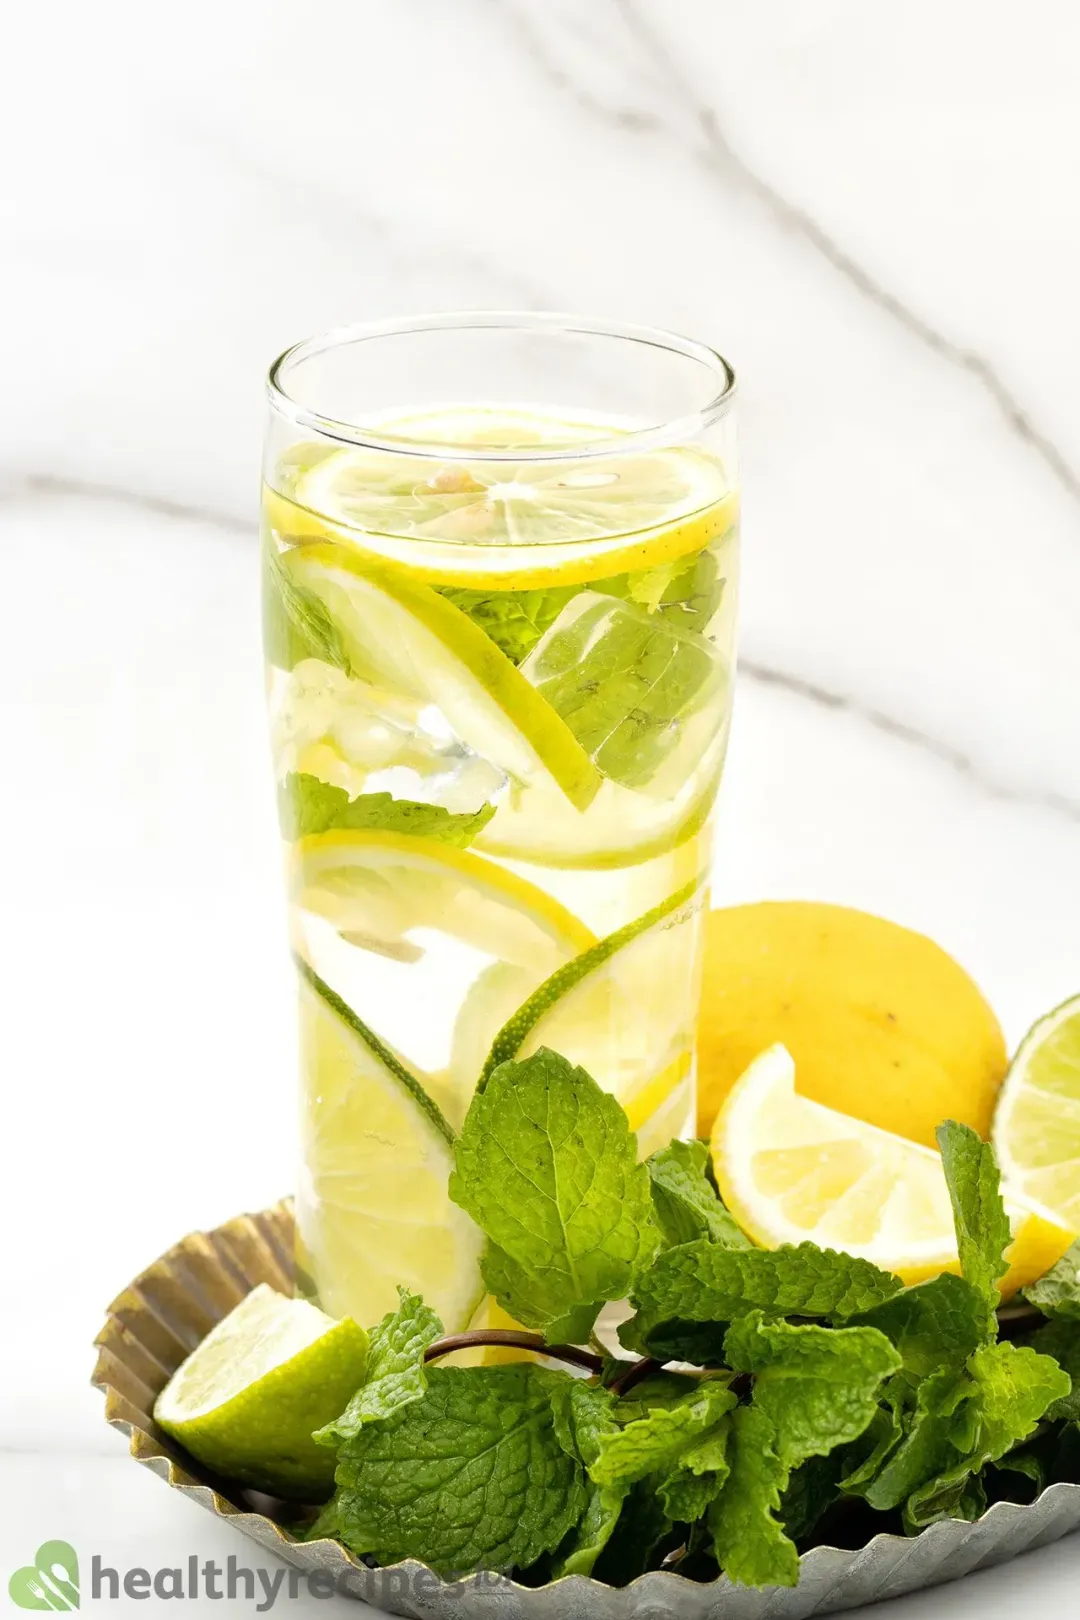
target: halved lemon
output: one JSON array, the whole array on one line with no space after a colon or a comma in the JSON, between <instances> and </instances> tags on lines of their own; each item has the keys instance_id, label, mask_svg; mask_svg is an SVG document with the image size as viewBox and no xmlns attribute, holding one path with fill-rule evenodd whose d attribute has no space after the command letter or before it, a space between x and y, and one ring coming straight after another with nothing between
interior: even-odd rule
<instances>
[{"instance_id":1,"label":"halved lemon","mask_svg":"<svg viewBox=\"0 0 1080 1620\"><path fill-rule=\"evenodd\" d=\"M635 1131L642 1132L676 1098L685 1101L685 1112L692 1114L693 1094L692 1054L697 982L694 970L704 890L695 882L559 969L530 995L497 1034L485 1065L485 1074L509 1058L523 1058L546 1046L583 1068L621 1103ZM682 1119L664 1138L663 1145L687 1123Z\"/></svg>"},{"instance_id":2,"label":"halved lemon","mask_svg":"<svg viewBox=\"0 0 1080 1620\"><path fill-rule=\"evenodd\" d=\"M504 654L469 617L438 593L385 567L372 569L338 545L297 546L279 559L291 580L316 598L337 628L354 670L374 684L436 706L457 739L519 783L558 790L579 812L587 808L601 784L600 774L567 725Z\"/></svg>"},{"instance_id":3,"label":"halved lemon","mask_svg":"<svg viewBox=\"0 0 1080 1620\"><path fill-rule=\"evenodd\" d=\"M302 970L300 988L303 1172L295 1206L301 1266L309 1275L322 1307L335 1317L348 1315L362 1324L374 1324L397 1306L397 1286L402 1283L423 1296L451 1333L467 1326L485 1292L478 1267L485 1239L470 1219L448 1197L448 1180L453 1164L453 1133L432 1099L360 1019L314 975Z\"/></svg>"},{"instance_id":4,"label":"halved lemon","mask_svg":"<svg viewBox=\"0 0 1080 1620\"><path fill-rule=\"evenodd\" d=\"M1080 1225L1080 995L1064 1003L1034 1025L1020 1046L1000 1092L992 1133L1000 1164L1010 1183L1055 1211L1062 1220Z\"/></svg>"},{"instance_id":5,"label":"halved lemon","mask_svg":"<svg viewBox=\"0 0 1080 1620\"><path fill-rule=\"evenodd\" d=\"M951 1206L939 1153L799 1096L795 1088L795 1065L785 1047L776 1044L760 1055L737 1081L716 1118L711 1141L712 1162L721 1196L745 1232L764 1248L806 1241L862 1257L912 1283L959 1267ZM997 1286L1005 1299L1048 1269L1069 1248L1076 1232L1047 1212L1012 1197L1005 1195L1014 1238L1006 1254L1009 1269Z\"/></svg>"},{"instance_id":6,"label":"halved lemon","mask_svg":"<svg viewBox=\"0 0 1080 1620\"><path fill-rule=\"evenodd\" d=\"M566 420L540 412L464 407L381 422L379 434L403 442L432 440L460 447L504 451L498 459L469 459L359 448L335 450L309 465L302 461L282 479L287 492L265 491L269 523L286 538L342 538L362 552L398 565L418 581L524 591L553 583L572 584L671 561L700 549L729 529L737 515L737 499L718 460L691 446L588 457L588 442L617 440L620 430L609 425ZM534 453L520 462L504 453L517 447Z\"/></svg>"}]
</instances>

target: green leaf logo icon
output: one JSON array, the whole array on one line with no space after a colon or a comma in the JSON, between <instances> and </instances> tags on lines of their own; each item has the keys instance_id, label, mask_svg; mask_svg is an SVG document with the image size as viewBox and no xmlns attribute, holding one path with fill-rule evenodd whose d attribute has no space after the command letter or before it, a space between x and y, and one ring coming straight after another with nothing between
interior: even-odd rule
<instances>
[{"instance_id":1,"label":"green leaf logo icon","mask_svg":"<svg viewBox=\"0 0 1080 1620\"><path fill-rule=\"evenodd\" d=\"M77 1610L80 1605L78 1559L73 1547L63 1540L50 1540L40 1546L35 1555L35 1563L16 1570L10 1579L8 1588L11 1599L19 1608L49 1612Z\"/></svg>"}]
</instances>

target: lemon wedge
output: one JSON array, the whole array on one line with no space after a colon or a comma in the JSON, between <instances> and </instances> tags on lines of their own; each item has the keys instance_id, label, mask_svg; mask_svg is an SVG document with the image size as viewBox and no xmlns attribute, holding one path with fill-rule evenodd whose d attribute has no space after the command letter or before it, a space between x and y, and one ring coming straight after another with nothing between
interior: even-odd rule
<instances>
[{"instance_id":1,"label":"lemon wedge","mask_svg":"<svg viewBox=\"0 0 1080 1620\"><path fill-rule=\"evenodd\" d=\"M711 1140L712 1161L721 1196L746 1233L765 1248L806 1241L864 1258L912 1283L959 1268L951 1205L939 1153L800 1096L795 1089L795 1062L781 1044L762 1052L736 1083L717 1116ZM1073 1242L1074 1230L1044 1211L1006 1192L1006 1204L1014 1239L1005 1255L1009 1269L998 1284L1003 1300L1049 1269Z\"/></svg>"}]
</instances>

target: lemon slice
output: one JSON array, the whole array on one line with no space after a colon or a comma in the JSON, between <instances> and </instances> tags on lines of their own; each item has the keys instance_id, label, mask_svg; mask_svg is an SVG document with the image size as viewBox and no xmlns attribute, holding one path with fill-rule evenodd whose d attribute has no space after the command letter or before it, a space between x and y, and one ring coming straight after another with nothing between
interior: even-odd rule
<instances>
[{"instance_id":1,"label":"lemon slice","mask_svg":"<svg viewBox=\"0 0 1080 1620\"><path fill-rule=\"evenodd\" d=\"M157 1399L154 1414L157 1423L202 1462L224 1476L273 1494L315 1502L331 1494L336 1458L311 1440L312 1431L338 1416L364 1378L368 1344L366 1332L348 1317L337 1322L304 1300L289 1299L261 1283L221 1320L179 1367Z\"/></svg>"},{"instance_id":2,"label":"lemon slice","mask_svg":"<svg viewBox=\"0 0 1080 1620\"><path fill-rule=\"evenodd\" d=\"M294 548L280 559L291 580L317 599L337 629L355 672L377 685L437 706L458 739L516 781L536 787L557 789L578 811L586 809L600 787L600 775L571 730L507 657L468 616L436 592L385 569L371 570L339 546L311 545Z\"/></svg>"},{"instance_id":3,"label":"lemon slice","mask_svg":"<svg viewBox=\"0 0 1080 1620\"><path fill-rule=\"evenodd\" d=\"M316 977L305 970L300 982L300 1026L303 1085L302 1125L304 1170L295 1206L301 1260L321 1305L333 1315L373 1324L397 1305L399 1283L424 1297L450 1332L465 1328L484 1294L479 1267L484 1240L478 1228L448 1197L448 1179L453 1166L452 1131L433 1101L365 1025Z\"/></svg>"},{"instance_id":4,"label":"lemon slice","mask_svg":"<svg viewBox=\"0 0 1080 1620\"><path fill-rule=\"evenodd\" d=\"M1080 1225L1080 996L1074 997L1036 1023L1020 1045L1000 1093L993 1125L993 1140L1002 1169L1011 1184L1023 1189L1027 1195L1054 1210L1063 1220Z\"/></svg>"},{"instance_id":5,"label":"lemon slice","mask_svg":"<svg viewBox=\"0 0 1080 1620\"><path fill-rule=\"evenodd\" d=\"M681 1095L689 1114L694 1106L692 1062L697 984L695 969L703 892L697 881L674 894L644 916L602 940L556 972L529 997L497 1034L485 1065L485 1076L506 1059L527 1057L544 1046L582 1067L620 1101L635 1131L641 1131L672 1097Z\"/></svg>"},{"instance_id":6,"label":"lemon slice","mask_svg":"<svg viewBox=\"0 0 1080 1620\"><path fill-rule=\"evenodd\" d=\"M797 1095L795 1088L795 1065L785 1047L776 1044L760 1055L737 1081L717 1116L711 1142L712 1161L721 1196L746 1233L765 1248L806 1241L862 1257L912 1283L959 1267L951 1206L939 1153ZM1004 1299L1049 1268L1071 1244L1075 1232L1046 1212L1013 1198L1005 1199L1014 1237L1006 1256L1010 1268L998 1285Z\"/></svg>"},{"instance_id":7,"label":"lemon slice","mask_svg":"<svg viewBox=\"0 0 1080 1620\"><path fill-rule=\"evenodd\" d=\"M561 903L525 879L476 854L412 834L378 830L335 831L307 837L295 844L288 861L291 899L302 911L324 919L349 941L403 960L416 960L424 953L423 941L411 938L416 931L436 931L469 945L500 963L512 964L530 974L543 976L597 943L592 932Z\"/></svg>"},{"instance_id":8,"label":"lemon slice","mask_svg":"<svg viewBox=\"0 0 1080 1620\"><path fill-rule=\"evenodd\" d=\"M266 509L271 525L287 538L344 538L359 551L399 565L419 581L499 589L531 589L553 583L571 584L672 561L702 548L733 525L738 504L720 462L700 449L681 447L587 457L588 443L618 439L618 429L522 411L464 407L380 423L379 434L405 442L438 439L464 448L545 451L542 457L520 462L505 454L497 460L441 459L427 455L350 448L333 451L311 465L301 462L283 477L287 492L266 491Z\"/></svg>"}]
</instances>

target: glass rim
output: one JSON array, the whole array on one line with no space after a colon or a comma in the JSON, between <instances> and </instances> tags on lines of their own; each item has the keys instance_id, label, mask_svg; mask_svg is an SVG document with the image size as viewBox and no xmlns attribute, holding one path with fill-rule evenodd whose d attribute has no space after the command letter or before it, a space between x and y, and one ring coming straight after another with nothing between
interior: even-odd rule
<instances>
[{"instance_id":1,"label":"glass rim","mask_svg":"<svg viewBox=\"0 0 1080 1620\"><path fill-rule=\"evenodd\" d=\"M266 390L272 408L295 424L343 444L426 458L520 463L590 459L680 443L695 438L728 413L737 389L735 369L718 351L699 341L662 328L559 312L501 311L478 310L434 313L351 324L323 330L286 348L274 361L267 372ZM497 448L381 435L376 428L345 422L323 414L293 398L285 384L290 370L308 359L349 343L447 330L491 330L564 333L586 337L611 338L655 348L695 361L711 373L719 386L711 399L699 408L641 428L631 428L610 438L562 446Z\"/></svg>"}]
</instances>

